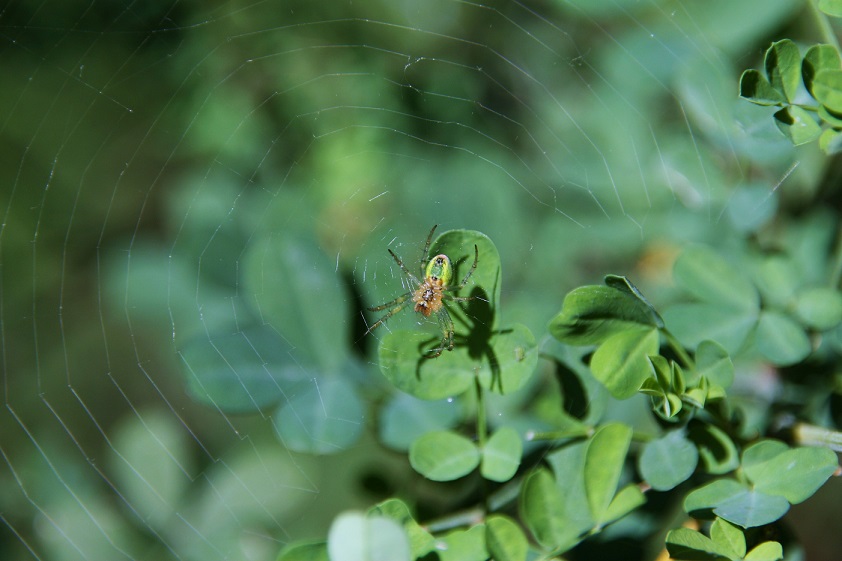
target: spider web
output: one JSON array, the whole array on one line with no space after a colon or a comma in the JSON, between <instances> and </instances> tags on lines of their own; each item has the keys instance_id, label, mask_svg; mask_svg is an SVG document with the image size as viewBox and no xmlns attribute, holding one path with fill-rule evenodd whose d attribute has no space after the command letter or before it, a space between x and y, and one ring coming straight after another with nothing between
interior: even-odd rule
<instances>
[{"instance_id":1,"label":"spider web","mask_svg":"<svg viewBox=\"0 0 842 561\"><path fill-rule=\"evenodd\" d=\"M605 272L623 272L648 250L654 266L636 270L645 282L658 283L658 255L716 225L723 237L767 221L781 181L799 181L798 159L770 127L769 113L734 100L739 70L757 63L767 36L797 9L796 1L561 1L548 3L436 1L315 3L282 1L178 2L9 1L0 9L1 108L0 344L4 404L0 437L0 557L11 559L273 559L283 545L295 539L321 537L337 511L373 504L373 493L358 483L397 460L380 454L369 429L347 452L322 458L298 452L274 432L271 407L253 397L250 412L192 399L181 353L189 336L215 348L220 344L209 326L223 323L233 337L250 333L243 276L251 249L263 239L284 240L305 232L317 247L335 284L351 287L347 308L380 303L410 288L385 250L392 247L413 270L429 227L479 229L495 241L503 259L505 313L541 332L549 313L534 294L571 286ZM293 320L319 328L330 322L359 335L363 318L312 317L304 312ZM299 389L322 399L324 418L337 418L318 377L310 374ZM366 366L376 373L375 336L358 345ZM286 396L289 415L304 416L291 394ZM388 327L418 320L405 313Z\"/></svg>"}]
</instances>

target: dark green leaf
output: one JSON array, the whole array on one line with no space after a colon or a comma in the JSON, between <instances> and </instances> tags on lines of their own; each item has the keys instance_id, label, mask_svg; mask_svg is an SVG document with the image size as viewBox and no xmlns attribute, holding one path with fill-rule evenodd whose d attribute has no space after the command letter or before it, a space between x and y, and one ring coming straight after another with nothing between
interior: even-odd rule
<instances>
[{"instance_id":1,"label":"dark green leaf","mask_svg":"<svg viewBox=\"0 0 842 561\"><path fill-rule=\"evenodd\" d=\"M836 113L842 113L842 69L830 70L825 69L817 72L813 79L811 92L816 99L829 110Z\"/></svg>"},{"instance_id":2,"label":"dark green leaf","mask_svg":"<svg viewBox=\"0 0 842 561\"><path fill-rule=\"evenodd\" d=\"M605 515L608 507L615 495L631 439L632 432L630 427L617 423L602 426L597 430L588 444L585 461L585 489L592 518L598 523L606 522Z\"/></svg>"},{"instance_id":3,"label":"dark green leaf","mask_svg":"<svg viewBox=\"0 0 842 561\"><path fill-rule=\"evenodd\" d=\"M381 371L387 379L399 389L421 399L436 400L457 396L469 389L473 383L475 361L470 356L467 348L460 346L455 347L453 351L446 351L436 358L425 358L425 352L439 343L440 335L433 335L416 330L403 330L390 332L382 338L379 347L379 362Z\"/></svg>"},{"instance_id":4,"label":"dark green leaf","mask_svg":"<svg viewBox=\"0 0 842 561\"><path fill-rule=\"evenodd\" d=\"M424 434L432 431L450 428L457 423L462 414L461 407L456 400L425 401L402 392L395 392L383 408L379 417L379 433L381 441L385 444L397 450L408 450L413 441Z\"/></svg>"},{"instance_id":5,"label":"dark green leaf","mask_svg":"<svg viewBox=\"0 0 842 561\"><path fill-rule=\"evenodd\" d=\"M638 459L638 465L641 476L655 489L659 491L670 490L687 479L694 471L698 462L698 452L694 444L685 437L683 429L669 432L660 438L647 443Z\"/></svg>"},{"instance_id":6,"label":"dark green leaf","mask_svg":"<svg viewBox=\"0 0 842 561\"><path fill-rule=\"evenodd\" d=\"M299 384L295 390L288 393L286 402L278 409L273 417L275 429L286 447L297 452L316 454L326 454L339 452L354 444L362 433L364 426L364 407L353 386L345 379L340 377L322 378Z\"/></svg>"},{"instance_id":7,"label":"dark green leaf","mask_svg":"<svg viewBox=\"0 0 842 561\"><path fill-rule=\"evenodd\" d=\"M504 515L491 515L486 522L486 544L488 552L495 561L525 561L528 550L528 542L519 525L510 518Z\"/></svg>"},{"instance_id":8,"label":"dark green leaf","mask_svg":"<svg viewBox=\"0 0 842 561\"><path fill-rule=\"evenodd\" d=\"M669 531L666 538L666 546L671 558L678 560L695 561L730 561L727 557L713 541L699 532L686 528L678 528Z\"/></svg>"},{"instance_id":9,"label":"dark green leaf","mask_svg":"<svg viewBox=\"0 0 842 561\"><path fill-rule=\"evenodd\" d=\"M756 489L767 494L784 496L789 503L797 504L812 496L838 468L838 461L835 452L825 448L810 448L804 447L789 449L769 444L765 440L745 450L744 470L747 476L753 483ZM762 456L756 458L759 454L752 449L760 447Z\"/></svg>"},{"instance_id":10,"label":"dark green leaf","mask_svg":"<svg viewBox=\"0 0 842 561\"><path fill-rule=\"evenodd\" d=\"M481 451L482 455L480 470L483 477L492 481L503 482L512 478L520 465L522 450L522 441L520 436L512 427L504 426L493 433Z\"/></svg>"},{"instance_id":11,"label":"dark green leaf","mask_svg":"<svg viewBox=\"0 0 842 561\"><path fill-rule=\"evenodd\" d=\"M254 412L279 402L294 384L311 376L290 354L293 349L268 325L257 325L242 328L238 331L209 335L205 334L195 337L184 346L180 353L187 381L188 391L194 399L229 412Z\"/></svg>"},{"instance_id":12,"label":"dark green leaf","mask_svg":"<svg viewBox=\"0 0 842 561\"><path fill-rule=\"evenodd\" d=\"M654 307L644 296L636 286L625 276L613 275L607 275L604 279L605 284L610 287L620 290L629 294L635 298L648 309L651 323L660 329L665 326L662 319Z\"/></svg>"},{"instance_id":13,"label":"dark green leaf","mask_svg":"<svg viewBox=\"0 0 842 561\"><path fill-rule=\"evenodd\" d=\"M607 286L592 285L576 288L565 296L561 312L551 320L549 327L550 333L562 342L575 345L587 345L600 343L613 335L643 326L658 327L648 304L627 291Z\"/></svg>"},{"instance_id":14,"label":"dark green leaf","mask_svg":"<svg viewBox=\"0 0 842 561\"><path fill-rule=\"evenodd\" d=\"M409 457L410 463L415 470L429 479L436 481L448 481L460 478L474 470L480 462L480 452L472 441L460 435L450 431L438 431L424 435L411 445Z\"/></svg>"},{"instance_id":15,"label":"dark green leaf","mask_svg":"<svg viewBox=\"0 0 842 561\"><path fill-rule=\"evenodd\" d=\"M813 88L813 79L818 72L825 70L840 70L840 54L834 46L825 44L818 44L809 48L805 54L802 64L802 75L808 91L812 92Z\"/></svg>"},{"instance_id":16,"label":"dark green leaf","mask_svg":"<svg viewBox=\"0 0 842 561\"><path fill-rule=\"evenodd\" d=\"M754 69L750 69L744 71L740 78L740 95L741 97L758 105L769 106L774 106L781 105L785 100L784 95L773 87L762 73Z\"/></svg>"},{"instance_id":17,"label":"dark green leaf","mask_svg":"<svg viewBox=\"0 0 842 561\"><path fill-rule=\"evenodd\" d=\"M553 477L547 468L539 468L528 475L524 481L521 490L520 508L523 519L537 541L547 549L554 549L571 542L573 537L566 521L565 511L563 503Z\"/></svg>"},{"instance_id":18,"label":"dark green leaf","mask_svg":"<svg viewBox=\"0 0 842 561\"><path fill-rule=\"evenodd\" d=\"M788 101L793 102L796 98L798 87L801 82L801 58L799 50L795 43L788 39L774 42L766 52L764 64L770 82L773 88L783 93Z\"/></svg>"},{"instance_id":19,"label":"dark green leaf","mask_svg":"<svg viewBox=\"0 0 842 561\"><path fill-rule=\"evenodd\" d=\"M746 541L743 532L738 527L723 519L717 518L711 526L710 533L711 540L717 545L720 550L726 552L729 557L734 558L742 558L746 552Z\"/></svg>"},{"instance_id":20,"label":"dark green leaf","mask_svg":"<svg viewBox=\"0 0 842 561\"><path fill-rule=\"evenodd\" d=\"M335 265L314 242L292 237L273 237L251 244L243 265L246 287L254 297L264 318L294 347L327 371L337 371L347 355L348 298L341 276L335 272Z\"/></svg>"},{"instance_id":21,"label":"dark green leaf","mask_svg":"<svg viewBox=\"0 0 842 561\"><path fill-rule=\"evenodd\" d=\"M646 497L637 485L632 483L624 487L615 495L604 514L602 523L603 525L611 523L625 516L646 502Z\"/></svg>"},{"instance_id":22,"label":"dark green leaf","mask_svg":"<svg viewBox=\"0 0 842 561\"><path fill-rule=\"evenodd\" d=\"M608 338L596 351L591 360L591 369L594 375L616 399L626 399L636 394L645 380L653 375L653 370L648 356L657 354L659 344L659 333L656 328L644 329L637 328L618 333Z\"/></svg>"},{"instance_id":23,"label":"dark green leaf","mask_svg":"<svg viewBox=\"0 0 842 561\"><path fill-rule=\"evenodd\" d=\"M774 364L781 366L786 366L799 362L808 356L811 351L811 343L804 331L797 323L784 314L773 311L765 311L761 314L756 333L756 344L759 351Z\"/></svg>"},{"instance_id":24,"label":"dark green leaf","mask_svg":"<svg viewBox=\"0 0 842 561\"><path fill-rule=\"evenodd\" d=\"M796 146L802 145L816 140L820 136L822 131L821 127L817 121L814 114L798 106L789 106L777 111L774 115L775 123L779 130Z\"/></svg>"}]
</instances>

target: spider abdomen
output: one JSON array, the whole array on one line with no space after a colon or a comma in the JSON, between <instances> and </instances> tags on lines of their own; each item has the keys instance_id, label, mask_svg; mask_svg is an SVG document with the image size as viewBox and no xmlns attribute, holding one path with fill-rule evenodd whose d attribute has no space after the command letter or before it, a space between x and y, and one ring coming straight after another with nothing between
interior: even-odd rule
<instances>
[{"instance_id":1,"label":"spider abdomen","mask_svg":"<svg viewBox=\"0 0 842 561\"><path fill-rule=\"evenodd\" d=\"M419 287L414 293L412 299L415 304L414 310L428 317L433 313L439 311L442 307L442 294L444 290L444 284L441 279L433 277L428 277L423 281Z\"/></svg>"}]
</instances>

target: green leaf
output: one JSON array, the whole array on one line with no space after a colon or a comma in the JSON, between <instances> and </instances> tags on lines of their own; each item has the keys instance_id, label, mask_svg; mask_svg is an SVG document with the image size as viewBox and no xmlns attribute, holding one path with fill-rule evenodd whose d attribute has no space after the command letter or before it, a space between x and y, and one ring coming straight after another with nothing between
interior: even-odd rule
<instances>
[{"instance_id":1,"label":"green leaf","mask_svg":"<svg viewBox=\"0 0 842 561\"><path fill-rule=\"evenodd\" d=\"M805 85L811 93L813 89L813 79L818 72L825 70L839 70L841 65L839 52L834 46L825 44L818 44L809 48L805 54L802 64L802 74Z\"/></svg>"},{"instance_id":2,"label":"green leaf","mask_svg":"<svg viewBox=\"0 0 842 561\"><path fill-rule=\"evenodd\" d=\"M764 525L775 521L782 517L789 509L789 504L785 498L766 494L749 488L731 479L720 479L695 490L686 497L684 504L685 511L694 516L701 517L710 512L730 522L746 528Z\"/></svg>"},{"instance_id":3,"label":"green leaf","mask_svg":"<svg viewBox=\"0 0 842 561\"><path fill-rule=\"evenodd\" d=\"M773 87L762 73L754 69L748 69L743 72L740 78L739 87L740 91L739 96L757 105L768 106L774 106L781 105L785 100L784 95Z\"/></svg>"},{"instance_id":4,"label":"green leaf","mask_svg":"<svg viewBox=\"0 0 842 561\"><path fill-rule=\"evenodd\" d=\"M667 309L664 314L665 320L671 332L687 347L696 347L706 340L711 340L723 346L729 354L735 354L742 348L749 334L756 326L759 310L749 310L699 303L675 304Z\"/></svg>"},{"instance_id":5,"label":"green leaf","mask_svg":"<svg viewBox=\"0 0 842 561\"><path fill-rule=\"evenodd\" d=\"M648 309L650 323L660 329L664 327L663 321L659 314L652 304L648 301L637 287L625 276L613 275L607 275L604 279L606 286L612 287L627 293L636 299Z\"/></svg>"},{"instance_id":6,"label":"green leaf","mask_svg":"<svg viewBox=\"0 0 842 561\"><path fill-rule=\"evenodd\" d=\"M263 317L296 349L306 354L310 361L329 371L339 370L347 354L349 312L348 299L342 277L335 272L335 265L314 241L279 235L249 244L243 267L246 289L253 295Z\"/></svg>"},{"instance_id":7,"label":"green leaf","mask_svg":"<svg viewBox=\"0 0 842 561\"><path fill-rule=\"evenodd\" d=\"M425 358L424 352L439 342L439 335L432 335L416 330L401 330L388 333L381 339L379 347L379 361L381 372L397 388L418 398L428 400L438 400L459 395L472 387L474 362L466 348L458 346L452 351L446 351L436 358Z\"/></svg>"},{"instance_id":8,"label":"green leaf","mask_svg":"<svg viewBox=\"0 0 842 561\"><path fill-rule=\"evenodd\" d=\"M491 557L496 561L526 561L528 549L528 542L519 525L510 518L504 515L491 515L486 522L486 546Z\"/></svg>"},{"instance_id":9,"label":"green leaf","mask_svg":"<svg viewBox=\"0 0 842 561\"><path fill-rule=\"evenodd\" d=\"M835 452L825 448L812 448L804 447L789 449L784 444L773 441L762 441L746 449L744 455L743 468L747 477L751 480L757 490L770 495L780 495L793 504L802 502L814 494L837 469L838 461Z\"/></svg>"},{"instance_id":10,"label":"green leaf","mask_svg":"<svg viewBox=\"0 0 842 561\"><path fill-rule=\"evenodd\" d=\"M528 328L521 324L516 324L491 335L490 344L491 352L484 355L479 362L475 361L471 369L478 375L481 386L505 395L516 391L526 384L535 370L538 360L538 346L534 336Z\"/></svg>"},{"instance_id":11,"label":"green leaf","mask_svg":"<svg viewBox=\"0 0 842 561\"><path fill-rule=\"evenodd\" d=\"M652 486L655 490L662 491L670 490L687 479L694 471L698 462L699 454L694 444L686 438L683 428L666 433L663 437L647 442L638 459L638 465L639 471L644 480Z\"/></svg>"},{"instance_id":12,"label":"green leaf","mask_svg":"<svg viewBox=\"0 0 842 561\"><path fill-rule=\"evenodd\" d=\"M834 129L825 129L819 138L819 146L824 153L828 155L833 155L842 152L842 131ZM842 127L842 122L833 125L837 127ZM821 108L818 114L823 115Z\"/></svg>"},{"instance_id":13,"label":"green leaf","mask_svg":"<svg viewBox=\"0 0 842 561\"><path fill-rule=\"evenodd\" d=\"M546 458L555 475L555 484L563 509L563 517L564 539L560 542L567 547L571 547L580 541L588 530L592 529L594 525L585 488L585 471L587 453L590 441L586 440L577 440L566 444L550 453Z\"/></svg>"},{"instance_id":14,"label":"green leaf","mask_svg":"<svg viewBox=\"0 0 842 561\"><path fill-rule=\"evenodd\" d=\"M825 13L831 16L836 17L842 17L842 0L819 0L818 5L819 9Z\"/></svg>"},{"instance_id":15,"label":"green leaf","mask_svg":"<svg viewBox=\"0 0 842 561\"><path fill-rule=\"evenodd\" d=\"M801 361L811 353L811 343L804 331L797 323L784 314L773 311L764 311L760 317L756 333L756 345L761 354L774 364L781 366L791 365Z\"/></svg>"},{"instance_id":16,"label":"green leaf","mask_svg":"<svg viewBox=\"0 0 842 561\"><path fill-rule=\"evenodd\" d=\"M713 341L705 340L698 345L695 355L696 369L697 374L706 378L711 382L725 388L730 387L733 382L734 376L734 366L728 353L725 348Z\"/></svg>"},{"instance_id":17,"label":"green leaf","mask_svg":"<svg viewBox=\"0 0 842 561\"><path fill-rule=\"evenodd\" d=\"M290 356L291 346L268 325L244 326L236 331L217 334L202 334L187 342L180 352L189 394L198 401L228 412L245 413L259 411L280 401L290 386L307 378L309 374Z\"/></svg>"},{"instance_id":18,"label":"green leaf","mask_svg":"<svg viewBox=\"0 0 842 561\"><path fill-rule=\"evenodd\" d=\"M645 505L646 500L645 496L638 486L634 484L629 484L620 490L614 497L606 510L602 524L608 524L621 518L640 506Z\"/></svg>"},{"instance_id":19,"label":"green leaf","mask_svg":"<svg viewBox=\"0 0 842 561\"><path fill-rule=\"evenodd\" d=\"M308 542L306 543L298 543L290 545L284 548L276 561L330 561L326 542Z\"/></svg>"},{"instance_id":20,"label":"green leaf","mask_svg":"<svg viewBox=\"0 0 842 561\"><path fill-rule=\"evenodd\" d=\"M566 295L560 313L553 318L549 325L550 333L562 342L574 345L587 345L601 343L613 335L643 326L657 327L656 321L648 304L629 292L608 286L591 285L577 288Z\"/></svg>"},{"instance_id":21,"label":"green leaf","mask_svg":"<svg viewBox=\"0 0 842 561\"><path fill-rule=\"evenodd\" d=\"M812 287L797 294L795 305L795 312L799 319L810 327L819 331L827 331L837 326L842 320L842 295L839 291L823 287Z\"/></svg>"},{"instance_id":22,"label":"green leaf","mask_svg":"<svg viewBox=\"0 0 842 561\"><path fill-rule=\"evenodd\" d=\"M801 58L799 50L795 43L788 39L784 39L773 43L766 52L764 64L770 82L773 88L783 93L788 101L793 102L796 98L798 88L801 82Z\"/></svg>"},{"instance_id":23,"label":"green leaf","mask_svg":"<svg viewBox=\"0 0 842 561\"><path fill-rule=\"evenodd\" d=\"M382 442L393 449L406 451L414 440L429 432L450 428L458 422L462 414L461 407L456 400L425 401L402 392L395 392L382 409L379 416L379 435Z\"/></svg>"},{"instance_id":24,"label":"green leaf","mask_svg":"<svg viewBox=\"0 0 842 561\"><path fill-rule=\"evenodd\" d=\"M842 70L838 69L832 70L824 69L817 72L813 79L811 92L816 99L829 110L836 113L842 113Z\"/></svg>"},{"instance_id":25,"label":"green leaf","mask_svg":"<svg viewBox=\"0 0 842 561\"><path fill-rule=\"evenodd\" d=\"M592 518L598 523L605 522L605 514L616 492L631 439L632 431L630 427L617 423L611 423L603 426L596 431L588 444L585 461L585 489Z\"/></svg>"},{"instance_id":26,"label":"green leaf","mask_svg":"<svg viewBox=\"0 0 842 561\"><path fill-rule=\"evenodd\" d=\"M784 559L782 547L780 543L773 541L768 541L760 544L754 548L745 556L744 561L776 561Z\"/></svg>"},{"instance_id":27,"label":"green leaf","mask_svg":"<svg viewBox=\"0 0 842 561\"><path fill-rule=\"evenodd\" d=\"M465 530L459 529L448 533L437 540L435 551L441 561L488 561L489 555L486 546L486 533L484 524L478 524Z\"/></svg>"},{"instance_id":28,"label":"green leaf","mask_svg":"<svg viewBox=\"0 0 842 561\"><path fill-rule=\"evenodd\" d=\"M480 300L474 301L467 305L490 305L491 313L487 323L491 329L496 328L499 317L498 309L501 289L501 266L499 252L490 238L479 231L457 229L444 232L432 243L429 257L439 254L446 254L452 261L454 268L454 283L461 283L473 263L474 246L477 245L477 267L471 276L468 283L457 296L481 296L475 293L477 288L484 293L483 297L487 303Z\"/></svg>"},{"instance_id":29,"label":"green leaf","mask_svg":"<svg viewBox=\"0 0 842 561\"><path fill-rule=\"evenodd\" d=\"M699 532L686 528L678 528L669 531L666 537L666 546L671 558L679 560L696 561L729 561L728 557L724 555L718 546L710 539Z\"/></svg>"},{"instance_id":30,"label":"green leaf","mask_svg":"<svg viewBox=\"0 0 842 561\"><path fill-rule=\"evenodd\" d=\"M729 558L742 558L746 552L746 543L744 534L738 527L721 518L717 518L713 523L710 530L710 537L720 550L726 552Z\"/></svg>"},{"instance_id":31,"label":"green leaf","mask_svg":"<svg viewBox=\"0 0 842 561\"><path fill-rule=\"evenodd\" d=\"M313 380L299 385L295 392L290 392L288 399L274 414L273 421L277 433L286 447L293 451L314 454L327 454L339 452L353 445L362 433L364 426L364 407L353 385L340 376Z\"/></svg>"},{"instance_id":32,"label":"green leaf","mask_svg":"<svg viewBox=\"0 0 842 561\"><path fill-rule=\"evenodd\" d=\"M493 433L482 450L482 459L480 467L480 472L483 477L490 480L500 482L507 481L513 477L520 464L522 452L522 441L520 436L512 427L504 426Z\"/></svg>"},{"instance_id":33,"label":"green leaf","mask_svg":"<svg viewBox=\"0 0 842 561\"><path fill-rule=\"evenodd\" d=\"M336 517L329 530L327 547L330 561L411 561L409 541L402 527L392 519L379 516L368 516L358 512L346 512Z\"/></svg>"},{"instance_id":34,"label":"green leaf","mask_svg":"<svg viewBox=\"0 0 842 561\"><path fill-rule=\"evenodd\" d=\"M692 422L689 426L688 437L696 444L706 472L713 474L722 474L736 469L739 465L739 457L736 446L726 433L712 424L697 422Z\"/></svg>"},{"instance_id":35,"label":"green leaf","mask_svg":"<svg viewBox=\"0 0 842 561\"><path fill-rule=\"evenodd\" d=\"M601 344L592 357L590 365L594 375L616 399L626 399L636 394L645 380L652 376L653 371L648 356L657 354L659 343L659 331L653 328L645 329L637 328L618 333L610 337Z\"/></svg>"},{"instance_id":36,"label":"green leaf","mask_svg":"<svg viewBox=\"0 0 842 561\"><path fill-rule=\"evenodd\" d=\"M802 145L816 140L821 134L822 130L814 115L814 114L799 106L789 106L777 111L774 115L775 123L779 130L796 146Z\"/></svg>"},{"instance_id":37,"label":"green leaf","mask_svg":"<svg viewBox=\"0 0 842 561\"><path fill-rule=\"evenodd\" d=\"M428 553L435 547L436 539L416 522L413 517L406 504L401 500L392 498L382 502L369 510L367 514L369 516L375 515L384 516L395 521L403 527L409 539L411 554L412 558L415 559Z\"/></svg>"},{"instance_id":38,"label":"green leaf","mask_svg":"<svg viewBox=\"0 0 842 561\"><path fill-rule=\"evenodd\" d=\"M546 549L556 549L562 545L570 542L572 538L570 530L566 525L564 505L552 475L546 468L539 468L529 474L524 481L521 489L520 510L527 526L537 541Z\"/></svg>"},{"instance_id":39,"label":"green leaf","mask_svg":"<svg viewBox=\"0 0 842 561\"><path fill-rule=\"evenodd\" d=\"M682 252L676 261L673 272L676 283L700 300L721 306L725 306L750 312L759 308L759 298L755 288L741 271L737 269L711 249L704 246L690 246Z\"/></svg>"},{"instance_id":40,"label":"green leaf","mask_svg":"<svg viewBox=\"0 0 842 561\"><path fill-rule=\"evenodd\" d=\"M460 435L450 431L438 431L424 435L412 444L409 455L410 463L415 470L429 479L436 481L448 481L457 479L473 471L480 462L480 452L472 441Z\"/></svg>"}]
</instances>

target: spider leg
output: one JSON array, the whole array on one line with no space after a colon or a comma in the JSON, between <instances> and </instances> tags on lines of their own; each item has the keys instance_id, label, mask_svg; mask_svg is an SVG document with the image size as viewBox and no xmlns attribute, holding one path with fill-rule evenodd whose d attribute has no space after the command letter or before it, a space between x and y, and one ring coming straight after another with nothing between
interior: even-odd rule
<instances>
[{"instance_id":1,"label":"spider leg","mask_svg":"<svg viewBox=\"0 0 842 561\"><path fill-rule=\"evenodd\" d=\"M453 321L449 313L445 307L442 307L436 314L440 326L443 334L439 347L438 347L427 352L432 353L426 357L429 358L436 358L440 356L444 350L452 351L454 344L454 326Z\"/></svg>"},{"instance_id":2,"label":"spider leg","mask_svg":"<svg viewBox=\"0 0 842 561\"><path fill-rule=\"evenodd\" d=\"M367 335L373 331L378 327L384 323L393 316L403 310L410 302L406 301L407 294L400 298L405 298L400 304L395 307L373 324L367 329L363 336ZM391 303L389 303L394 305L394 301ZM381 307L377 307L381 309Z\"/></svg>"},{"instance_id":3,"label":"spider leg","mask_svg":"<svg viewBox=\"0 0 842 561\"><path fill-rule=\"evenodd\" d=\"M459 290L465 286L475 270L477 266L478 260L478 249L476 245L474 246L475 252L475 257L472 265L470 269L463 279L461 283L454 290Z\"/></svg>"},{"instance_id":4,"label":"spider leg","mask_svg":"<svg viewBox=\"0 0 842 561\"><path fill-rule=\"evenodd\" d=\"M390 301L380 305L366 308L367 310L376 312L395 306L402 303L412 295L412 292L408 292Z\"/></svg>"},{"instance_id":5,"label":"spider leg","mask_svg":"<svg viewBox=\"0 0 842 561\"><path fill-rule=\"evenodd\" d=\"M435 224L430 231L427 238L420 260L420 278L423 278L425 275L425 269L427 264L431 242L433 234L437 227Z\"/></svg>"},{"instance_id":6,"label":"spider leg","mask_svg":"<svg viewBox=\"0 0 842 561\"><path fill-rule=\"evenodd\" d=\"M401 259L390 249L386 249L393 258L402 271L409 277L414 284L418 284L421 282L406 268Z\"/></svg>"}]
</instances>

